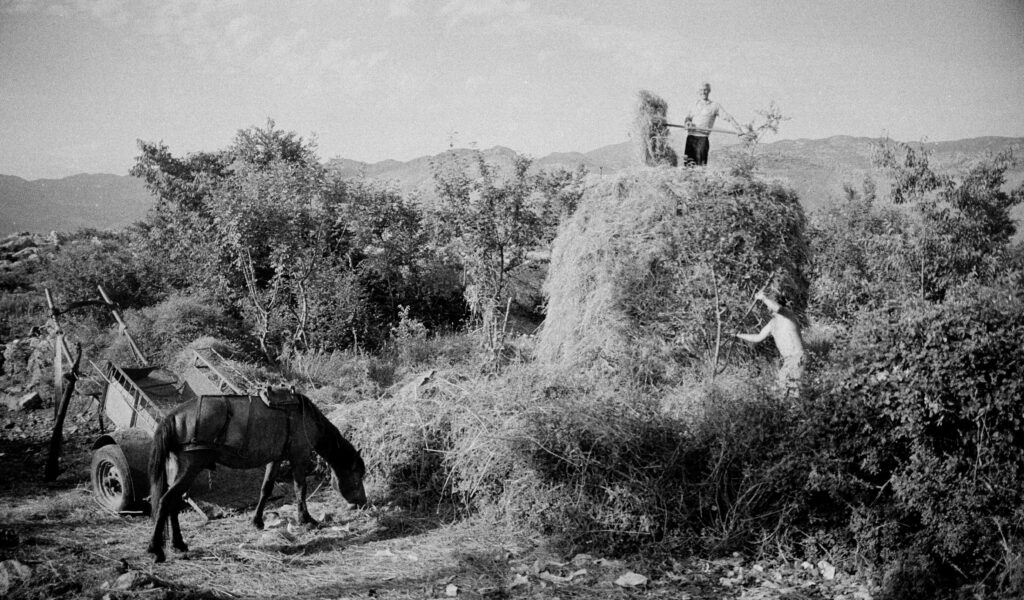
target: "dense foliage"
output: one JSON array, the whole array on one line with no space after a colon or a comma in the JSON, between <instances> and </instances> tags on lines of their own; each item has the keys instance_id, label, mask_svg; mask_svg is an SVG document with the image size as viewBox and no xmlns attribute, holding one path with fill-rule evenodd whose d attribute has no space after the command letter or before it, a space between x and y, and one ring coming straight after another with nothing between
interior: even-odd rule
<instances>
[{"instance_id":1,"label":"dense foliage","mask_svg":"<svg viewBox=\"0 0 1024 600\"><path fill-rule=\"evenodd\" d=\"M913 303L898 309L864 313L811 410L819 424L807 429L820 441L822 453L813 463L822 477L815 484L839 506L849 507L845 514L861 550L874 560L885 562L914 560L931 571L943 572L960 581L982 581L996 562L1021 551L1024 540L1024 451L1024 423L1020 420L1019 403L1024 394L1020 365L1024 362L1024 299L1020 289L974 287L951 290L943 304Z\"/></svg>"},{"instance_id":2,"label":"dense foliage","mask_svg":"<svg viewBox=\"0 0 1024 600\"><path fill-rule=\"evenodd\" d=\"M913 298L941 301L949 288L968 278L981 283L1000 277L1009 261L1009 243L1017 228L1009 211L1024 200L1024 186L1006 190L1006 171L1013 163L1013 156L1005 153L982 160L960 174L943 174L932 169L927 153L909 145L884 142L874 146L874 163L893 180L888 204L877 198L874 181L867 178L860 192L847 185L845 198L816 215L808 228L813 260L811 313L822 319L849 324L858 310L871 310Z\"/></svg>"}]
</instances>

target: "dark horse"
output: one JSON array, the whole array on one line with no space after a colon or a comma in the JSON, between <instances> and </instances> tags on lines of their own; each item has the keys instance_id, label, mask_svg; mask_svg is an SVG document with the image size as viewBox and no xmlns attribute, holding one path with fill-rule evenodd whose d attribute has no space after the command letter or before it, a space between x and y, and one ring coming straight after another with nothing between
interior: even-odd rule
<instances>
[{"instance_id":1,"label":"dark horse","mask_svg":"<svg viewBox=\"0 0 1024 600\"><path fill-rule=\"evenodd\" d=\"M265 390L258 396L204 396L181 404L163 418L155 432L149 466L152 512L155 524L148 552L155 554L155 562L164 562L164 529L169 518L171 526L173 547L183 552L188 550L181 534L177 515L183 504L183 497L201 471L219 464L232 468L267 467L253 521L258 530L263 528L263 512L282 460L290 460L299 523L315 523L306 506L306 476L313 450L327 461L333 471L332 486L349 502L362 507L366 502L363 483L365 464L358 452L307 397L288 390ZM177 464L177 475L168 487L168 460L173 457Z\"/></svg>"}]
</instances>

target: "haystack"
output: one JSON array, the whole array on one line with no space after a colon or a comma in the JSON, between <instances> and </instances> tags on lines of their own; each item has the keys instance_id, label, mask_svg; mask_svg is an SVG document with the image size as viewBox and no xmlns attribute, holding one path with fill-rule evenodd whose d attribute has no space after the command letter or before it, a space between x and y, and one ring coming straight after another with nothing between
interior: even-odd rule
<instances>
[{"instance_id":1,"label":"haystack","mask_svg":"<svg viewBox=\"0 0 1024 600\"><path fill-rule=\"evenodd\" d=\"M667 103L660 97L646 90L639 90L638 95L638 101L635 112L632 130L630 136L639 165L654 166L677 166L678 160L676 152L669 144L669 130L667 126Z\"/></svg>"},{"instance_id":2,"label":"haystack","mask_svg":"<svg viewBox=\"0 0 1024 600\"><path fill-rule=\"evenodd\" d=\"M801 314L807 302L805 218L794 191L779 183L703 170L638 168L595 183L586 191L575 215L562 228L554 243L548 277L544 289L548 299L546 319L539 339L538 358L552 365L575 368L597 366L631 374L649 381L670 378L682 368L709 363L717 347L721 350L734 332L751 330L766 313L760 308L749 312L753 294L770 280L768 292L786 295L797 312Z\"/></svg>"}]
</instances>

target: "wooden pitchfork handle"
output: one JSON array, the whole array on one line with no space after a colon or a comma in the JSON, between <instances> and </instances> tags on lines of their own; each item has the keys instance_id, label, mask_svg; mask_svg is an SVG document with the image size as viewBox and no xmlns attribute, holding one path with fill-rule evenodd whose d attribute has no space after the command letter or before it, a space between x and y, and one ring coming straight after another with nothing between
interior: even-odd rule
<instances>
[{"instance_id":1,"label":"wooden pitchfork handle","mask_svg":"<svg viewBox=\"0 0 1024 600\"><path fill-rule=\"evenodd\" d=\"M755 294L755 298L750 305L745 313L741 317L740 321L744 320L751 312L756 305L757 301L756 297L758 293L763 293L767 288L775 277L775 273L774 272L769 275L769 277L761 288Z\"/></svg>"}]
</instances>

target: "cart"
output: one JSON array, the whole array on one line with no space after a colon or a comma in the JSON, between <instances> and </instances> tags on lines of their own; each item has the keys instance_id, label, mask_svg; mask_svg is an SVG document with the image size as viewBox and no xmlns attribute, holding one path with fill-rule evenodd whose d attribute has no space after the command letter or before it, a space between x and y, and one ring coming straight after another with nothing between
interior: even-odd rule
<instances>
[{"instance_id":1,"label":"cart","mask_svg":"<svg viewBox=\"0 0 1024 600\"><path fill-rule=\"evenodd\" d=\"M245 394L230 378L222 357L212 348L195 349L190 363L181 375L159 366L127 368L107 362L101 366L92 365L105 382L100 409L114 426L113 432L103 434L94 442L91 469L92 488L97 501L103 506L115 512L145 512L147 507L144 501L149 495L148 465L153 435L162 417L179 404L202 395ZM218 478L209 477L198 480L190 495L199 498L209 495L218 496L217 488L222 486L224 493L245 481L254 480L253 474L225 468L218 470ZM249 496L260 485L256 483L248 486ZM222 485L229 480L232 485Z\"/></svg>"}]
</instances>

